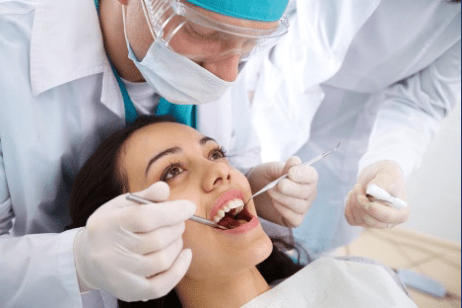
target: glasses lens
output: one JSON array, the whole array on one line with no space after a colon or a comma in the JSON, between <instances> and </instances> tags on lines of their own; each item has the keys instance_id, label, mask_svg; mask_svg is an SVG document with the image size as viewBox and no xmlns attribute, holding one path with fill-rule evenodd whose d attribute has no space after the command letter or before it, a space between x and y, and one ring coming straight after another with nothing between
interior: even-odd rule
<instances>
[{"instance_id":1,"label":"glasses lens","mask_svg":"<svg viewBox=\"0 0 462 308\"><path fill-rule=\"evenodd\" d=\"M275 23L272 29L245 28L220 22L215 19L179 2L171 2L167 0L160 0L156 1L144 0L146 2L145 11L156 39L159 39L176 52L189 58L194 61L215 61L233 55L239 55L242 60L246 60L252 55L273 46L287 31L288 23L284 20Z\"/></svg>"}]
</instances>

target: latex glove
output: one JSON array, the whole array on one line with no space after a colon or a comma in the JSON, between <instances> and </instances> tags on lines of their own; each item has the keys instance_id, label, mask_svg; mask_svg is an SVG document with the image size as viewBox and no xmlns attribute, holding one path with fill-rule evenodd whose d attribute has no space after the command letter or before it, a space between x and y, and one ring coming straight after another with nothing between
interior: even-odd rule
<instances>
[{"instance_id":1,"label":"latex glove","mask_svg":"<svg viewBox=\"0 0 462 308\"><path fill-rule=\"evenodd\" d=\"M254 202L257 210L258 215L265 219L284 226L291 227L296 227L300 225L316 196L317 192L317 182L318 178L316 170L310 166L302 166L300 158L295 156L289 158L286 163L278 162L265 163L251 169L247 176L251 186L252 192L256 192L272 181L288 172L288 178L282 180L276 186L264 193L254 198Z\"/></svg>"},{"instance_id":2,"label":"latex glove","mask_svg":"<svg viewBox=\"0 0 462 308\"><path fill-rule=\"evenodd\" d=\"M185 200L167 201L169 194L169 186L163 182L157 182L147 189L135 194L158 203L141 205L126 199L126 195L121 195L101 206L90 216L85 227L78 232L74 241L74 256L79 283L90 289L105 289L118 298L125 301L134 301L154 299L166 295L182 279L190 265L192 255L190 249L183 249L182 235L185 228L184 221L194 214L196 207L192 202Z\"/></svg>"},{"instance_id":3,"label":"latex glove","mask_svg":"<svg viewBox=\"0 0 462 308\"><path fill-rule=\"evenodd\" d=\"M348 193L345 210L345 217L349 224L358 226L378 228L383 228L392 227L408 220L409 214L409 205L403 209L396 209L384 202L378 201L372 201L366 197L366 190L368 185L372 183L375 184L388 192L392 195L406 201L407 197L405 181L402 170L398 164L392 161L381 161L363 169L358 178L357 183L352 190Z\"/></svg>"}]
</instances>

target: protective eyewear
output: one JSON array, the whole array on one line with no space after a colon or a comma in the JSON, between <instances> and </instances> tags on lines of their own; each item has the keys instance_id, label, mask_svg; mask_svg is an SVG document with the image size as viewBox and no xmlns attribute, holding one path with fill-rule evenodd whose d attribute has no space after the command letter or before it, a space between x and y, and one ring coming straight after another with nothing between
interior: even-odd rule
<instances>
[{"instance_id":1,"label":"protective eyewear","mask_svg":"<svg viewBox=\"0 0 462 308\"><path fill-rule=\"evenodd\" d=\"M140 0L153 38L161 41L174 51L196 62L216 61L232 55L239 55L242 62L255 54L274 46L288 30L289 25L287 19L283 17L279 21L272 23L271 29L260 29L243 27L219 21L201 12L196 8L174 0ZM269 24L264 22L256 22L262 24Z\"/></svg>"}]
</instances>

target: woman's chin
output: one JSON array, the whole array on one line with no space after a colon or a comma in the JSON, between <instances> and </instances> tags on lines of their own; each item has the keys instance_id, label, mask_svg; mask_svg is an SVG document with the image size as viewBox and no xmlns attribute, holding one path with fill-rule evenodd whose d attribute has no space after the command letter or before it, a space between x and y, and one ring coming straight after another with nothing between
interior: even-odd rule
<instances>
[{"instance_id":1,"label":"woman's chin","mask_svg":"<svg viewBox=\"0 0 462 308\"><path fill-rule=\"evenodd\" d=\"M193 259L187 274L191 279L206 280L212 282L213 280L224 281L223 279L232 279L232 277L253 268L268 258L272 251L273 245L271 240L259 225L260 230L255 230L251 240L244 245L221 245L215 248L214 253L206 253L205 249L195 254L195 250L193 247Z\"/></svg>"},{"instance_id":2,"label":"woman's chin","mask_svg":"<svg viewBox=\"0 0 462 308\"><path fill-rule=\"evenodd\" d=\"M273 249L273 245L271 240L265 232L263 232L263 234L259 240L259 242L261 241L260 245L256 245L254 250L253 248L253 258L256 260L253 262L255 266L256 265L262 262L268 258L271 253Z\"/></svg>"}]
</instances>

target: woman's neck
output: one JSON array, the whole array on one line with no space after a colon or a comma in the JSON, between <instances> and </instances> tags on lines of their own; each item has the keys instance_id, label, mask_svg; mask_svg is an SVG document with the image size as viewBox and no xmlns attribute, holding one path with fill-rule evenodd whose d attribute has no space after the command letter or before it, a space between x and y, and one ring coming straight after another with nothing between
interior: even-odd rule
<instances>
[{"instance_id":1,"label":"woman's neck","mask_svg":"<svg viewBox=\"0 0 462 308\"><path fill-rule=\"evenodd\" d=\"M200 280L192 279L186 276L177 286L175 289L182 303L183 307L199 307L203 308L212 307L239 307L261 294L271 289L256 267L254 267L232 277L221 277L217 275L217 279L208 279Z\"/></svg>"}]
</instances>

